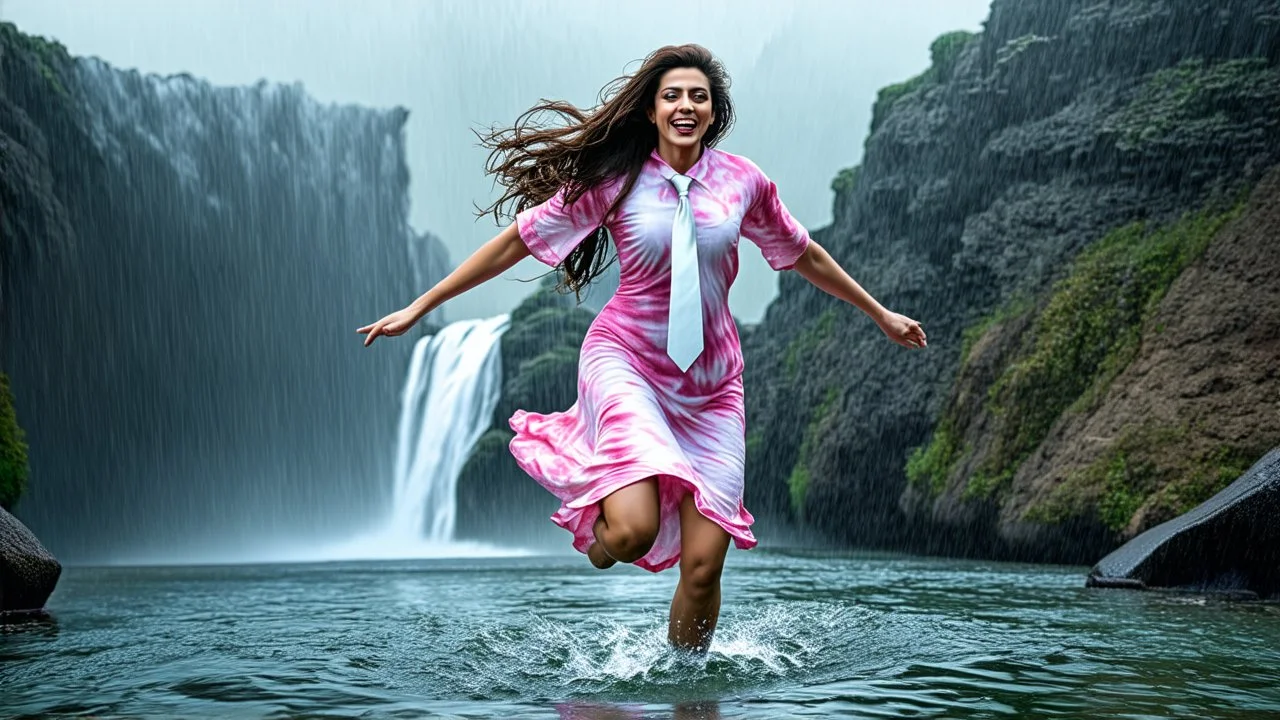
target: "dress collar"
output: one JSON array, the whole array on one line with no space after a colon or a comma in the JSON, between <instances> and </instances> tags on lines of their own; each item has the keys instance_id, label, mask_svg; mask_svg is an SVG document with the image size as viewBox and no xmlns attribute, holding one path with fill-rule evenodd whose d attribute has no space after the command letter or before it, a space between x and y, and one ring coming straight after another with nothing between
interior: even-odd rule
<instances>
[{"instance_id":1,"label":"dress collar","mask_svg":"<svg viewBox=\"0 0 1280 720\"><path fill-rule=\"evenodd\" d=\"M705 185L704 178L709 175L712 162L708 156L715 152L715 148L703 147L702 153L689 170L682 174L700 183ZM661 175L668 180L677 173L660 155L656 147L651 152L650 157L656 164Z\"/></svg>"}]
</instances>

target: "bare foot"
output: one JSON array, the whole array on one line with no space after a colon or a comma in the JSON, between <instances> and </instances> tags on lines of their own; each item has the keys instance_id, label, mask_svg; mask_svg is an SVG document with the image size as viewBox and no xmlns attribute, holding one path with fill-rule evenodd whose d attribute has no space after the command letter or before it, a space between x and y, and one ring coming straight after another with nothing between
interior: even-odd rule
<instances>
[{"instance_id":1,"label":"bare foot","mask_svg":"<svg viewBox=\"0 0 1280 720\"><path fill-rule=\"evenodd\" d=\"M614 565L617 561L606 553L601 543L598 541L591 544L587 551L587 555L593 565L599 569L606 569Z\"/></svg>"}]
</instances>

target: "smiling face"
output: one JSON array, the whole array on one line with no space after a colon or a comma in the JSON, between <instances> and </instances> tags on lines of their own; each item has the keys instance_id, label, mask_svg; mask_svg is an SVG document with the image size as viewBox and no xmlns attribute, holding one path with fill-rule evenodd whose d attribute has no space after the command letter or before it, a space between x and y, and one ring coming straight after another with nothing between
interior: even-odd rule
<instances>
[{"instance_id":1,"label":"smiling face","mask_svg":"<svg viewBox=\"0 0 1280 720\"><path fill-rule=\"evenodd\" d=\"M664 73L659 83L652 107L648 110L648 117L657 127L660 153L665 145L678 152L694 151L701 145L702 139L715 120L709 80L703 72L695 68L675 68Z\"/></svg>"}]
</instances>

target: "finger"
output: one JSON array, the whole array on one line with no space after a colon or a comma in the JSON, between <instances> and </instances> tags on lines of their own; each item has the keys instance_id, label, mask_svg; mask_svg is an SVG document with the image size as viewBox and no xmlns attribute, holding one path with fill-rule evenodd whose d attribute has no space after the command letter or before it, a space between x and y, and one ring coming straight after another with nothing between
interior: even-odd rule
<instances>
[{"instance_id":1,"label":"finger","mask_svg":"<svg viewBox=\"0 0 1280 720\"><path fill-rule=\"evenodd\" d=\"M368 347L380 333L381 329L380 327L375 325L371 330L367 336L364 342L364 346Z\"/></svg>"},{"instance_id":2,"label":"finger","mask_svg":"<svg viewBox=\"0 0 1280 720\"><path fill-rule=\"evenodd\" d=\"M372 323L371 325L367 325L356 330L357 333L364 333L369 331L373 327Z\"/></svg>"}]
</instances>

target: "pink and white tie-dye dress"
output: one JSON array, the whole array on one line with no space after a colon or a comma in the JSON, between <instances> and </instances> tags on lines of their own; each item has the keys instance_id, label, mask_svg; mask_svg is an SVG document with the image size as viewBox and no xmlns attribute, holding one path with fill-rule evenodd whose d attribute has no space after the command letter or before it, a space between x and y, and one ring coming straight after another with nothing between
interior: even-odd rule
<instances>
[{"instance_id":1,"label":"pink and white tie-dye dress","mask_svg":"<svg viewBox=\"0 0 1280 720\"><path fill-rule=\"evenodd\" d=\"M517 410L509 422L515 433L509 447L520 467L562 501L551 520L573 533L573 546L584 554L594 539L592 527L600 511L599 501L619 488L649 477L658 477L661 502L660 530L652 549L634 565L657 572L677 564L680 554L679 501L688 489L699 511L729 533L740 550L757 545L750 528L754 518L743 505L745 445L745 422L740 341L728 306L728 290L738 271L738 244L740 235L756 243L773 269L790 269L805 250L810 236L781 203L774 185L750 159L709 147L685 174L693 179L689 193L696 226L704 320L704 351L684 374L666 354L672 227L678 197L669 177L676 172L653 150L630 193L610 219L603 217L623 185L623 177L600 184L566 206L563 191L516 216L519 234L537 260L555 267L602 223L610 230L620 259L620 286L592 323L581 347L577 402L567 410L544 415Z\"/></svg>"}]
</instances>

